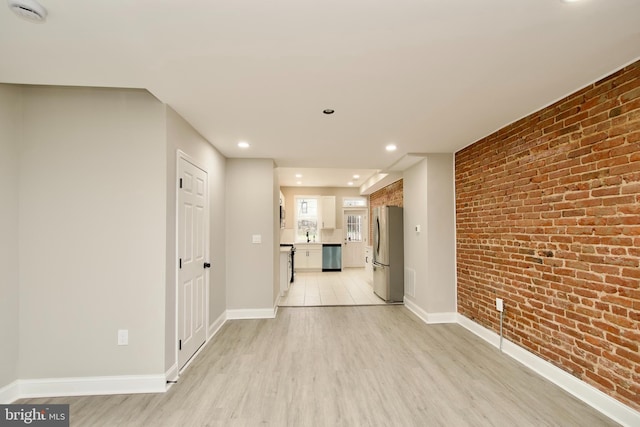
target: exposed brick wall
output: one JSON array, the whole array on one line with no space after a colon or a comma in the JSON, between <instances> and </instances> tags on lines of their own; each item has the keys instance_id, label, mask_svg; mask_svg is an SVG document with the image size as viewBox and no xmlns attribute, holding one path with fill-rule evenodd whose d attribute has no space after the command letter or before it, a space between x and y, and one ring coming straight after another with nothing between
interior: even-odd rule
<instances>
[{"instance_id":1,"label":"exposed brick wall","mask_svg":"<svg viewBox=\"0 0 640 427\"><path fill-rule=\"evenodd\" d=\"M495 308L495 297L503 298L505 303L504 328L505 337L635 409L640 409L640 61L594 84L479 141L456 154L458 312L497 332L500 318Z\"/></svg>"},{"instance_id":2,"label":"exposed brick wall","mask_svg":"<svg viewBox=\"0 0 640 427\"><path fill-rule=\"evenodd\" d=\"M369 242L373 242L373 208L380 206L403 206L403 180L401 179L373 193L369 197L369 222L370 226L369 235Z\"/></svg>"}]
</instances>

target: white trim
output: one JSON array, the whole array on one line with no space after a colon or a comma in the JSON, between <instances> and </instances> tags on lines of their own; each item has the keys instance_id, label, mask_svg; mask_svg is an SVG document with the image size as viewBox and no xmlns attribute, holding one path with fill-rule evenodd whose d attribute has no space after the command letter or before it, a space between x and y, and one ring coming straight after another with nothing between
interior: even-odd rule
<instances>
[{"instance_id":1,"label":"white trim","mask_svg":"<svg viewBox=\"0 0 640 427\"><path fill-rule=\"evenodd\" d=\"M359 242L355 241L354 243L358 243L362 245L362 258L360 259L361 265L353 266L346 266L344 261L347 250L343 247L341 252L342 262L342 268L362 268L366 266L365 257L365 248L369 245L368 236L370 228L369 225L369 214L368 206L362 207L343 207L342 212L343 227L342 235L342 239L346 242L348 230L345 219L345 215L362 214L361 234L362 240Z\"/></svg>"},{"instance_id":2,"label":"white trim","mask_svg":"<svg viewBox=\"0 0 640 427\"><path fill-rule=\"evenodd\" d=\"M266 319L275 318L276 314L276 309L272 308L264 308L262 309L235 309L226 311L227 319L231 320L250 319Z\"/></svg>"},{"instance_id":3,"label":"white trim","mask_svg":"<svg viewBox=\"0 0 640 427\"><path fill-rule=\"evenodd\" d=\"M428 319L430 324L455 323L457 322L457 313L452 313L445 312L441 313L428 313Z\"/></svg>"},{"instance_id":4,"label":"white trim","mask_svg":"<svg viewBox=\"0 0 640 427\"><path fill-rule=\"evenodd\" d=\"M179 247L180 233L179 228L180 208L179 204L180 198L179 192L180 168L180 164L181 160L188 162L202 171L206 174L207 178L206 188L205 225L204 235L206 236L205 241L205 256L206 262L210 262L210 191L209 172L204 165L181 149L177 149L176 154L175 193L175 250L176 258L179 258ZM175 268L175 334L174 339L175 347L174 351L175 357L175 362L179 367L180 361L179 338L180 334L179 319L180 315L179 292L179 268ZM210 269L204 273L205 281L205 325L209 325L209 317L210 285L211 281L210 276ZM208 328L205 332L205 341L201 347L205 346L208 340ZM190 358L182 369L186 368L186 366L195 356L199 350L190 357Z\"/></svg>"},{"instance_id":5,"label":"white trim","mask_svg":"<svg viewBox=\"0 0 640 427\"><path fill-rule=\"evenodd\" d=\"M167 382L170 381L177 381L179 376L179 373L178 364L176 361L165 373L165 378Z\"/></svg>"},{"instance_id":6,"label":"white trim","mask_svg":"<svg viewBox=\"0 0 640 427\"><path fill-rule=\"evenodd\" d=\"M10 383L0 389L0 404L9 404L19 399L20 398L19 391L19 381L17 380Z\"/></svg>"},{"instance_id":7,"label":"white trim","mask_svg":"<svg viewBox=\"0 0 640 427\"><path fill-rule=\"evenodd\" d=\"M179 369L178 376L184 372L185 372L192 362L196 360L200 353L203 352L213 337L220 329L226 321L226 312L218 317L214 323L207 328L207 336L204 343L203 343L181 369Z\"/></svg>"},{"instance_id":8,"label":"white trim","mask_svg":"<svg viewBox=\"0 0 640 427\"><path fill-rule=\"evenodd\" d=\"M405 296L404 301L404 305L424 322L427 324L452 323L457 323L457 313L428 313L421 308L414 302L409 299Z\"/></svg>"},{"instance_id":9,"label":"white trim","mask_svg":"<svg viewBox=\"0 0 640 427\"><path fill-rule=\"evenodd\" d=\"M207 341L208 341L219 332L220 328L226 323L227 317L226 312L224 312L210 325L209 325L207 333Z\"/></svg>"},{"instance_id":10,"label":"white trim","mask_svg":"<svg viewBox=\"0 0 640 427\"><path fill-rule=\"evenodd\" d=\"M207 328L207 340L180 371L177 361L163 375L139 376L95 377L60 378L49 379L17 380L0 389L0 404L8 404L22 398L97 395L146 393L158 393L165 392L171 385L166 381L178 381L180 372L184 371L206 346L213 336L218 333L227 320L226 312L224 312Z\"/></svg>"},{"instance_id":11,"label":"white trim","mask_svg":"<svg viewBox=\"0 0 640 427\"><path fill-rule=\"evenodd\" d=\"M512 342L503 339L503 352L540 375L613 420L624 426L640 426L640 412L629 407L601 391ZM458 323L463 327L495 347L499 347L499 335L458 313Z\"/></svg>"},{"instance_id":12,"label":"white trim","mask_svg":"<svg viewBox=\"0 0 640 427\"><path fill-rule=\"evenodd\" d=\"M496 333L482 326L461 314L458 314L458 323L466 329L487 342L493 346L499 349L499 335Z\"/></svg>"},{"instance_id":13,"label":"white trim","mask_svg":"<svg viewBox=\"0 0 640 427\"><path fill-rule=\"evenodd\" d=\"M458 309L458 270L457 265L458 255L457 251L458 247L457 242L457 233L458 229L457 224L457 216L456 183L456 153L452 153L452 180L453 202L454 230L454 240L453 244L454 254L454 260L456 260L454 264L454 293L455 297L454 304L454 309L457 315Z\"/></svg>"},{"instance_id":14,"label":"white trim","mask_svg":"<svg viewBox=\"0 0 640 427\"><path fill-rule=\"evenodd\" d=\"M273 309L274 315L274 319L277 315L277 314L279 307L280 300L283 299L279 291L277 294L276 300L275 300ZM287 291L288 293L288 290Z\"/></svg>"},{"instance_id":15,"label":"white trim","mask_svg":"<svg viewBox=\"0 0 640 427\"><path fill-rule=\"evenodd\" d=\"M179 370L179 372L178 376L185 372L192 362L194 362L201 352L202 352L209 342L210 341L205 338L205 342L201 345L189 359Z\"/></svg>"},{"instance_id":16,"label":"white trim","mask_svg":"<svg viewBox=\"0 0 640 427\"><path fill-rule=\"evenodd\" d=\"M64 396L107 395L118 394L149 393L164 393L166 389L166 377L162 375L132 375L128 376L88 377L18 380L19 398L30 398Z\"/></svg>"}]
</instances>

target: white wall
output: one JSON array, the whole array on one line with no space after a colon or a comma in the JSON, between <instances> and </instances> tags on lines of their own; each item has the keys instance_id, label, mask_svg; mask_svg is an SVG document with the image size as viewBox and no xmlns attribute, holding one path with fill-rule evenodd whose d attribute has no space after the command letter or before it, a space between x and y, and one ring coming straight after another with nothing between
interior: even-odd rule
<instances>
[{"instance_id":1,"label":"white wall","mask_svg":"<svg viewBox=\"0 0 640 427\"><path fill-rule=\"evenodd\" d=\"M226 205L227 289L227 310L273 309L275 287L273 280L278 277L278 272L274 270L277 266L275 258L279 249L279 238L275 233L274 221L280 221L276 215L279 195L274 191L274 162L269 159L228 159L226 173ZM261 235L262 244L252 244L252 235Z\"/></svg>"},{"instance_id":2,"label":"white wall","mask_svg":"<svg viewBox=\"0 0 640 427\"><path fill-rule=\"evenodd\" d=\"M177 150L181 150L208 172L210 227L210 241L209 254L212 267L209 271L209 321L213 322L226 311L226 268L225 245L225 170L226 159L187 122L172 109L167 106L167 247L166 274L167 278L166 299L166 327L165 370L169 369L176 363L175 354L177 339L175 324L176 318L176 270L177 266L176 237L176 180Z\"/></svg>"},{"instance_id":3,"label":"white wall","mask_svg":"<svg viewBox=\"0 0 640 427\"><path fill-rule=\"evenodd\" d=\"M0 244L0 342L2 346L0 353L0 388L18 379L19 317L19 308L18 233L18 189L19 185L18 156L18 150L21 128L20 123L22 106L21 101L21 87L0 84Z\"/></svg>"},{"instance_id":4,"label":"white wall","mask_svg":"<svg viewBox=\"0 0 640 427\"><path fill-rule=\"evenodd\" d=\"M424 160L404 172L404 183L405 267L415 270L416 284L415 297L404 296L428 314L443 313L454 313L456 308L455 261L455 207L453 154L430 154ZM415 225L421 225L421 232L415 232Z\"/></svg>"},{"instance_id":5,"label":"white wall","mask_svg":"<svg viewBox=\"0 0 640 427\"><path fill-rule=\"evenodd\" d=\"M23 136L19 149L20 233L19 263L20 285L20 379L40 378L159 374L164 373L164 317L166 241L166 153L165 106L146 91L105 89L50 87L24 87ZM116 331L129 328L129 346L116 346Z\"/></svg>"},{"instance_id":6,"label":"white wall","mask_svg":"<svg viewBox=\"0 0 640 427\"><path fill-rule=\"evenodd\" d=\"M429 243L427 185L428 176L427 169L427 160L425 159L404 172L403 179L404 235L404 256L405 268L414 269L416 286L414 298L409 295L409 288L405 284L405 300L410 300L416 303L425 311L428 300L428 266ZM421 226L420 234L414 231L417 225ZM405 274L405 283L410 277Z\"/></svg>"},{"instance_id":7,"label":"white wall","mask_svg":"<svg viewBox=\"0 0 640 427\"><path fill-rule=\"evenodd\" d=\"M455 255L455 213L454 158L453 154L436 154L427 156L428 170L427 184L429 245L429 281L434 286L426 307L428 312L456 312L456 287L455 272L456 268Z\"/></svg>"}]
</instances>

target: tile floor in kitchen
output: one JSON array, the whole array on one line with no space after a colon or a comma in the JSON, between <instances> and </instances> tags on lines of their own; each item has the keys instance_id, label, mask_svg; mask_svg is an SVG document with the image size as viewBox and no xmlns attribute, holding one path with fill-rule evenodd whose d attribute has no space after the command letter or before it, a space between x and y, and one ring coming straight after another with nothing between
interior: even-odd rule
<instances>
[{"instance_id":1,"label":"tile floor in kitchen","mask_svg":"<svg viewBox=\"0 0 640 427\"><path fill-rule=\"evenodd\" d=\"M385 305L385 302L373 293L372 285L367 277L364 268L347 268L339 272L296 272L295 280L285 295L280 300L279 306L322 306L345 305Z\"/></svg>"}]
</instances>

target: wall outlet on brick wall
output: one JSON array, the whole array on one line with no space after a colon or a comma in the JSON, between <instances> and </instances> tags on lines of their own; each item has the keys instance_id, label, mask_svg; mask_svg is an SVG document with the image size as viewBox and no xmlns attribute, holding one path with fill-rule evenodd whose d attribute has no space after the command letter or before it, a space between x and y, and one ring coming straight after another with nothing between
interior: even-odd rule
<instances>
[{"instance_id":1,"label":"wall outlet on brick wall","mask_svg":"<svg viewBox=\"0 0 640 427\"><path fill-rule=\"evenodd\" d=\"M503 299L499 298L496 298L496 310L499 310L497 311L502 312L503 310Z\"/></svg>"}]
</instances>

